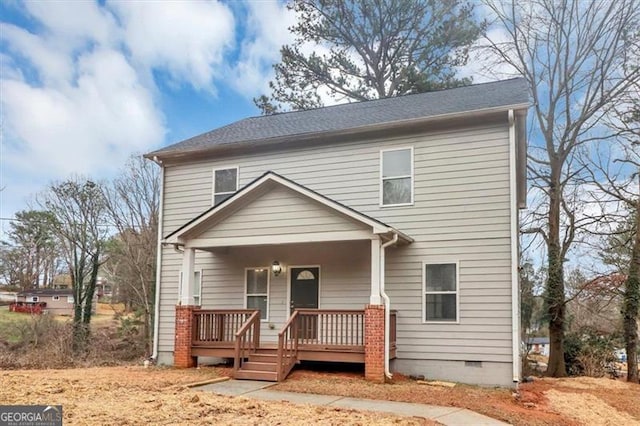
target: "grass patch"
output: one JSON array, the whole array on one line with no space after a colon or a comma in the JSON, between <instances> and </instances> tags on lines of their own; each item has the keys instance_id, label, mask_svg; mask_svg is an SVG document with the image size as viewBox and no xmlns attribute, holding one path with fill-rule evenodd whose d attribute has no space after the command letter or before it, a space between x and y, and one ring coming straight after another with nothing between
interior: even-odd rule
<instances>
[{"instance_id":1,"label":"grass patch","mask_svg":"<svg viewBox=\"0 0 640 426\"><path fill-rule=\"evenodd\" d=\"M8 306L0 306L0 342L4 341L10 344L13 344L19 342L21 338L21 326L23 325L31 319L31 315L23 313L10 312Z\"/></svg>"}]
</instances>

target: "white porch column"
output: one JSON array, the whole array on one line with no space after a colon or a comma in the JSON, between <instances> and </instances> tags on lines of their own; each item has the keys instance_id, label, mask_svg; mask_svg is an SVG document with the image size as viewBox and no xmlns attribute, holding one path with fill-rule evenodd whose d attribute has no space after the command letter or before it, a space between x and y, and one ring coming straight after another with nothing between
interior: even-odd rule
<instances>
[{"instance_id":1,"label":"white porch column","mask_svg":"<svg viewBox=\"0 0 640 426\"><path fill-rule=\"evenodd\" d=\"M194 281L195 258L195 249L185 247L184 249L182 261L182 279L181 292L179 300L181 305L191 306L195 304L194 297L195 279Z\"/></svg>"},{"instance_id":2,"label":"white porch column","mask_svg":"<svg viewBox=\"0 0 640 426\"><path fill-rule=\"evenodd\" d=\"M381 242L379 236L375 235L371 240L371 284L370 305L381 305L382 303L380 292L380 264Z\"/></svg>"}]
</instances>

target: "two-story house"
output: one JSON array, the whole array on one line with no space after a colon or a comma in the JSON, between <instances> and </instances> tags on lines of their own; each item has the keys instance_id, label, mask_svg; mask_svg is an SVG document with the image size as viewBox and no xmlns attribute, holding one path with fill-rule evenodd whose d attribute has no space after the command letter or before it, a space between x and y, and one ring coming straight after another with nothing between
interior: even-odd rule
<instances>
[{"instance_id":1,"label":"two-story house","mask_svg":"<svg viewBox=\"0 0 640 426\"><path fill-rule=\"evenodd\" d=\"M518 213L525 203L525 118L528 104L527 85L522 78L439 91L245 119L145 155L162 167L162 196L156 304L154 355L159 363L188 367L205 357L234 358L234 377L281 381L296 362L307 360L364 363L367 379L382 381L396 372L470 383L508 386L519 380Z\"/></svg>"}]
</instances>

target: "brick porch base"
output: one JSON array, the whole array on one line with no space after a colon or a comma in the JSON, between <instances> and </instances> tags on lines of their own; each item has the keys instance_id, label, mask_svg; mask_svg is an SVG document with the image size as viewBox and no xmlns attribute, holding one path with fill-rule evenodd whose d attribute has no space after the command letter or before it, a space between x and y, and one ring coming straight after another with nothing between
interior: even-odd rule
<instances>
[{"instance_id":1,"label":"brick porch base","mask_svg":"<svg viewBox=\"0 0 640 426\"><path fill-rule=\"evenodd\" d=\"M365 338L364 342L365 348L365 379L383 384L385 380L384 361L384 342L385 310L384 305L366 305L365 310Z\"/></svg>"},{"instance_id":2,"label":"brick porch base","mask_svg":"<svg viewBox=\"0 0 640 426\"><path fill-rule=\"evenodd\" d=\"M178 368L188 368L196 366L196 357L192 357L191 350L192 337L193 329L192 316L194 309L200 308L198 306L186 305L176 305L175 326L174 366Z\"/></svg>"}]
</instances>

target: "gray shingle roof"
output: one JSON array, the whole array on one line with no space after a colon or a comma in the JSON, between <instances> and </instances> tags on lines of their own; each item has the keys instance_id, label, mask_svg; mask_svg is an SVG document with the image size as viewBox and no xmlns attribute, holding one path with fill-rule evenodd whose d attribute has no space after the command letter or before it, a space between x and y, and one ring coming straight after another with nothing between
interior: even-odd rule
<instances>
[{"instance_id":1,"label":"gray shingle roof","mask_svg":"<svg viewBox=\"0 0 640 426\"><path fill-rule=\"evenodd\" d=\"M213 130L147 154L149 156L200 151L224 145L246 142L256 142L269 139L353 129L374 125L414 119L528 103L528 88L525 80L521 78L505 80L425 93L338 105L310 110L284 113L267 116L250 117Z\"/></svg>"},{"instance_id":2,"label":"gray shingle roof","mask_svg":"<svg viewBox=\"0 0 640 426\"><path fill-rule=\"evenodd\" d=\"M29 296L33 295L34 296L54 296L56 295L69 296L73 295L73 289L34 289L22 291L17 294L20 297Z\"/></svg>"}]
</instances>

